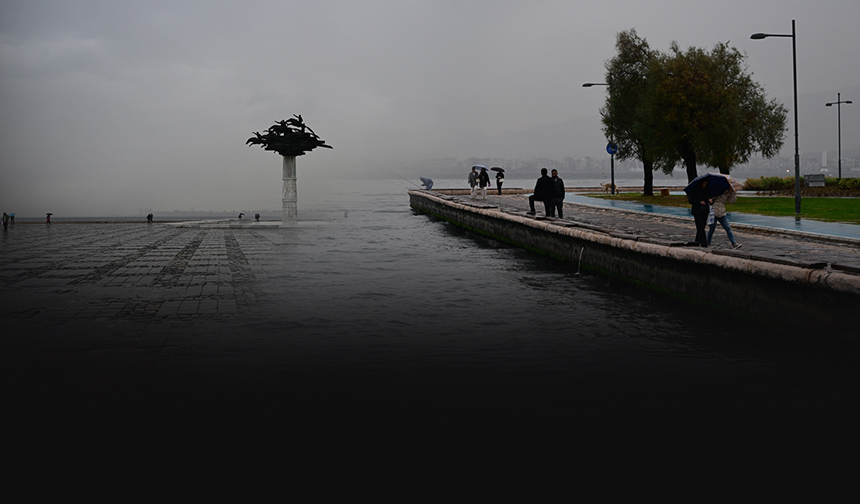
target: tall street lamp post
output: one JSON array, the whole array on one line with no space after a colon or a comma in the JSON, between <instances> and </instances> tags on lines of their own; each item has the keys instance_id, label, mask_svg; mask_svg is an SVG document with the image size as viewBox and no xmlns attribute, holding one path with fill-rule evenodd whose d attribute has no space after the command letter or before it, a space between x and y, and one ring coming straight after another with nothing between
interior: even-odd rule
<instances>
[{"instance_id":1,"label":"tall street lamp post","mask_svg":"<svg viewBox=\"0 0 860 504\"><path fill-rule=\"evenodd\" d=\"M755 40L762 39L769 37L792 37L793 65L794 95L794 118L795 140L795 204L796 216L800 217L801 211L800 180L800 163L798 139L798 118L797 95L797 77L796 54L796 43L795 20L792 20L792 31L791 35L785 34L754 33L750 38Z\"/></svg>"},{"instance_id":2,"label":"tall street lamp post","mask_svg":"<svg viewBox=\"0 0 860 504\"><path fill-rule=\"evenodd\" d=\"M614 142L614 136L611 132L610 137L610 141L607 147L607 151L610 155L611 162L610 166L611 170L611 186L610 184L611 195L615 196L614 169L614 155L617 151L617 147ZM589 82L582 85L584 87L601 86L605 86L609 87L607 83L593 83Z\"/></svg>"},{"instance_id":3,"label":"tall street lamp post","mask_svg":"<svg viewBox=\"0 0 860 504\"><path fill-rule=\"evenodd\" d=\"M837 93L837 101L835 102L825 103L829 107L835 104L837 105L838 117L838 178L841 179L841 103L850 104L853 102L849 100L843 101L841 99L841 93Z\"/></svg>"}]
</instances>

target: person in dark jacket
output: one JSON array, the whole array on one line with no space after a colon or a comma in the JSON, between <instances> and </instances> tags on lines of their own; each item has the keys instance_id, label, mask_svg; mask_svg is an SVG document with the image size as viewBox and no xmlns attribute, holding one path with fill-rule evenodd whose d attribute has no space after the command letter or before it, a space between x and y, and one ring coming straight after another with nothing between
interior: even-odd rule
<instances>
[{"instance_id":1,"label":"person in dark jacket","mask_svg":"<svg viewBox=\"0 0 860 504\"><path fill-rule=\"evenodd\" d=\"M485 167L481 169L478 179L479 184L481 193L481 199L486 200L487 198L487 189L490 185L490 180L489 175Z\"/></svg>"},{"instance_id":2,"label":"person in dark jacket","mask_svg":"<svg viewBox=\"0 0 860 504\"><path fill-rule=\"evenodd\" d=\"M533 195L529 196L529 201L530 211L527 213L532 215L536 214L534 201L542 201L544 204L546 216L552 216L552 209L554 189L552 179L548 176L548 172L547 168L542 168L541 171L542 176L537 180Z\"/></svg>"},{"instance_id":3,"label":"person in dark jacket","mask_svg":"<svg viewBox=\"0 0 860 504\"><path fill-rule=\"evenodd\" d=\"M707 179L703 179L689 192L688 200L692 207L692 213L695 221L696 229L696 237L695 241L702 247L708 247L707 234L705 230L710 210L710 194Z\"/></svg>"},{"instance_id":4,"label":"person in dark jacket","mask_svg":"<svg viewBox=\"0 0 860 504\"><path fill-rule=\"evenodd\" d=\"M551 170L553 185L552 216L555 216L557 210L558 218L563 218L563 201L565 197L565 190L563 180L558 177L558 173L556 169Z\"/></svg>"}]
</instances>

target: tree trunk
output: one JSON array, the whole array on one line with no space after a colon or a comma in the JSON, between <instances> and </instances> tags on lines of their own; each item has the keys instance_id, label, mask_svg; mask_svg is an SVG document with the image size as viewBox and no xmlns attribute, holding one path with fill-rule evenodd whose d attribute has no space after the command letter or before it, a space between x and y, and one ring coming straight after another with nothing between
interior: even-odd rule
<instances>
[{"instance_id":1,"label":"tree trunk","mask_svg":"<svg viewBox=\"0 0 860 504\"><path fill-rule=\"evenodd\" d=\"M653 161L646 159L642 160L644 169L644 196L653 196Z\"/></svg>"},{"instance_id":2,"label":"tree trunk","mask_svg":"<svg viewBox=\"0 0 860 504\"><path fill-rule=\"evenodd\" d=\"M686 169L688 179L688 183L690 182L698 176L696 165L696 156L695 152L689 144L685 142L681 147L681 156L684 162Z\"/></svg>"}]
</instances>

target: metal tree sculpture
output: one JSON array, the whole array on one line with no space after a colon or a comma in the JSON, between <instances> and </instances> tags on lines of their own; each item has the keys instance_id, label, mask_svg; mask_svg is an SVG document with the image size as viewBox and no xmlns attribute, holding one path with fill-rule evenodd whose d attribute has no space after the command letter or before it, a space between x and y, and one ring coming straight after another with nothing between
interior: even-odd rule
<instances>
[{"instance_id":1,"label":"metal tree sculpture","mask_svg":"<svg viewBox=\"0 0 860 504\"><path fill-rule=\"evenodd\" d=\"M286 120L279 121L265 131L265 135L255 131L253 136L247 140L245 145L259 145L266 150L275 152L283 157L283 194L283 225L295 225L297 221L297 202L296 169L295 158L318 147L332 148L316 135L314 131L304 123L301 115L294 115L294 117Z\"/></svg>"}]
</instances>

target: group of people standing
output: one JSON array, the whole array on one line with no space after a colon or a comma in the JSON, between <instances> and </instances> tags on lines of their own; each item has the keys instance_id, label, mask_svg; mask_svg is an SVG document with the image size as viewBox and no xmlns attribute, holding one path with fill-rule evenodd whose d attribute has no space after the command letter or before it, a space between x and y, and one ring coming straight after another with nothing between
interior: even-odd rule
<instances>
[{"instance_id":1,"label":"group of people standing","mask_svg":"<svg viewBox=\"0 0 860 504\"><path fill-rule=\"evenodd\" d=\"M553 169L549 177L547 168L541 168L541 176L536 183L533 195L529 196L529 203L530 209L528 214L533 215L536 213L535 208L535 201L540 201L544 203L546 217L556 217L556 211L559 218L563 218L563 201L565 197L565 189L563 181L558 175L557 169Z\"/></svg>"},{"instance_id":2,"label":"group of people standing","mask_svg":"<svg viewBox=\"0 0 860 504\"><path fill-rule=\"evenodd\" d=\"M565 196L565 189L563 181L558 175L557 169L553 169L550 177L547 168L541 168L541 176L536 183L533 195L529 196L530 215L535 215L535 201L540 201L544 203L546 216L555 217L563 218L563 203ZM483 166L478 172L478 166L473 166L468 178L468 182L471 187L471 199L487 199L487 189L490 185L490 178L487 169ZM497 194L502 195L502 186L504 182L504 172L499 170L496 175ZM477 195L480 189L480 197Z\"/></svg>"}]
</instances>

